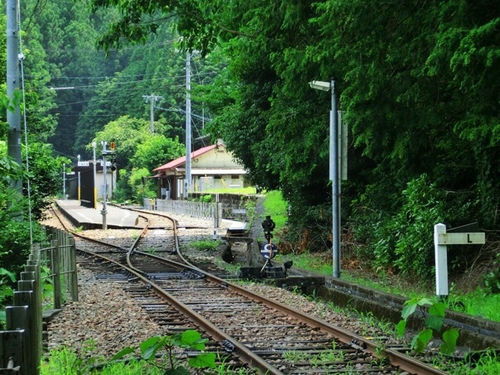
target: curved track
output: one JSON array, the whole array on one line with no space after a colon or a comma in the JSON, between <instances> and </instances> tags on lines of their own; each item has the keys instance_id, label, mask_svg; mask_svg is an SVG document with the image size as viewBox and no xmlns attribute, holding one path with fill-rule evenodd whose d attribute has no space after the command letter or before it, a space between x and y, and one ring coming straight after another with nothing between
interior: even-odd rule
<instances>
[{"instance_id":1,"label":"curved track","mask_svg":"<svg viewBox=\"0 0 500 375\"><path fill-rule=\"evenodd\" d=\"M165 215L141 212L142 231L132 241L128 238L117 239L118 244L87 238L65 226L65 228L79 238L76 248L90 257L97 258L114 268L114 272L127 275L127 291L140 300L142 307L152 312L159 319L180 329L195 325L211 338L214 346L219 345L219 350L235 356L252 368L270 374L374 373L397 374L403 371L420 374L445 374L435 368L395 351L383 348L369 340L251 292L228 281L207 273L186 261L179 250L175 220ZM171 239L161 241L171 249L162 252L168 257L158 257L136 248L150 248L154 230L169 231ZM100 251L86 249L89 240L100 245Z\"/></svg>"}]
</instances>

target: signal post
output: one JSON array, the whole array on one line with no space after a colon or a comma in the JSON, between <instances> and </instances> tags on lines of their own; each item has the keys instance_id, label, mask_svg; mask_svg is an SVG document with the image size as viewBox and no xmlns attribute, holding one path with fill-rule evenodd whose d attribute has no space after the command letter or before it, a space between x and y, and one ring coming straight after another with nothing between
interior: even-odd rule
<instances>
[{"instance_id":1,"label":"signal post","mask_svg":"<svg viewBox=\"0 0 500 375\"><path fill-rule=\"evenodd\" d=\"M103 207L101 212L102 216L102 229L106 230L107 228L106 215L107 217L107 163L106 156L110 155L112 157L115 153L115 142L110 142L110 150L107 149L107 142L102 140L102 147L103 169L104 182L103 195Z\"/></svg>"}]
</instances>

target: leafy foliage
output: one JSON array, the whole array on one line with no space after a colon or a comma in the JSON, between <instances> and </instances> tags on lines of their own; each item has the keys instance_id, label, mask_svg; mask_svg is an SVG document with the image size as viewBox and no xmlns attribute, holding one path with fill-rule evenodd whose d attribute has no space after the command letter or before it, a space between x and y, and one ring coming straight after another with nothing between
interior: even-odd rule
<instances>
[{"instance_id":1,"label":"leafy foliage","mask_svg":"<svg viewBox=\"0 0 500 375\"><path fill-rule=\"evenodd\" d=\"M140 343L139 347L142 358L157 367L163 369L165 374L189 374L190 372L183 366L179 364L174 356L174 349L177 347L200 351L202 352L195 357L189 358L188 363L192 368L215 368L215 353L204 353L205 348L205 344L208 340L201 337L200 333L195 330L187 330L177 334L164 336L153 336ZM122 358L127 355L135 352L136 348L126 347L116 354L113 358L114 360ZM167 355L164 364L157 364L155 361L156 356L161 350L165 350Z\"/></svg>"},{"instance_id":2,"label":"leafy foliage","mask_svg":"<svg viewBox=\"0 0 500 375\"><path fill-rule=\"evenodd\" d=\"M428 306L428 313L425 319L425 328L417 333L413 338L411 344L412 349L418 352L424 351L428 344L435 334L440 332L442 328L444 320L446 308L446 304L439 302L433 301L427 298L416 297L405 302L402 313L402 320L396 325L396 330L400 336L403 336L406 328L408 318L417 311L422 312L421 310L416 310L420 307ZM440 351L445 354L451 354L455 349L459 333L456 328L451 328L444 331L442 335L442 339L443 343L440 348Z\"/></svg>"},{"instance_id":3,"label":"leafy foliage","mask_svg":"<svg viewBox=\"0 0 500 375\"><path fill-rule=\"evenodd\" d=\"M185 151L184 145L179 142L178 137L174 138L168 138L163 135L158 135L154 134L147 138L143 143L139 144L131 160L131 165L139 165L145 167L149 172L166 162L180 157Z\"/></svg>"},{"instance_id":4,"label":"leafy foliage","mask_svg":"<svg viewBox=\"0 0 500 375\"><path fill-rule=\"evenodd\" d=\"M27 8L34 11L43 6L45 12L34 12L32 54L42 61L50 50L49 63L36 65L39 72L48 72L55 87L72 77L81 80L77 90L56 93L62 111L57 132L76 134L75 148L81 147L107 124L128 113L129 118L148 118L149 105L140 100L142 95L158 94L164 98L153 110L166 128L161 134L170 139L183 138L181 106L184 96L182 47L206 58L198 67L199 85L193 84L194 107L209 107L212 119L207 129L212 137L222 137L231 152L245 165L253 182L264 189L280 189L291 206L290 239L312 251L328 247L331 218L328 172L328 113L331 95L309 89L307 81L335 79L338 104L349 127L349 181L342 185L342 223L353 227L359 247L358 255L369 258L379 267L390 267L405 274L413 266L420 277L429 277L429 235L419 238L418 233L426 233L432 221L440 219L456 225L478 220L483 229L498 228L500 176L496 163L500 155L498 112L499 21L496 3L491 0L476 1L406 2L391 0L381 3L358 0L285 1L229 0L136 1L91 0L92 13L80 2L64 0L56 4L28 1ZM127 199L134 189L128 184L133 168L128 168L120 182L120 194ZM40 114L50 112L52 93L40 91ZM96 37L107 52L108 59L91 44ZM136 157L145 162L146 146ZM432 194L420 201L417 194ZM135 156L135 149L121 165Z\"/></svg>"},{"instance_id":5,"label":"leafy foliage","mask_svg":"<svg viewBox=\"0 0 500 375\"><path fill-rule=\"evenodd\" d=\"M154 198L156 194L156 181L149 178L153 169L166 162L176 158L183 153L184 147L179 141L177 137L173 139L161 134L150 134L149 122L145 120L132 118L128 116L123 116L106 124L102 130L97 132L94 140L100 149L101 141L116 142L116 163L119 170L118 190L114 197L120 200L131 199L141 203L144 197ZM165 132L169 127L160 122L157 126L157 131ZM92 141L85 146L90 150Z\"/></svg>"}]
</instances>

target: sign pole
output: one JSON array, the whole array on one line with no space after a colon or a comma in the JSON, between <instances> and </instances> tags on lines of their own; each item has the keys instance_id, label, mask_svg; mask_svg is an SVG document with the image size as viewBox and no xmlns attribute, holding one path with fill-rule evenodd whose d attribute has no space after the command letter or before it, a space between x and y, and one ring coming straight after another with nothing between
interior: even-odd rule
<instances>
[{"instance_id":1,"label":"sign pole","mask_svg":"<svg viewBox=\"0 0 500 375\"><path fill-rule=\"evenodd\" d=\"M448 279L447 256L447 245L441 245L439 239L439 235L446 233L446 225L439 223L434 226L434 246L435 262L436 284L436 294L438 297L447 296L448 294Z\"/></svg>"},{"instance_id":2,"label":"sign pole","mask_svg":"<svg viewBox=\"0 0 500 375\"><path fill-rule=\"evenodd\" d=\"M447 233L446 224L439 223L434 226L434 243L435 261L436 283L436 295L439 297L444 297L448 296L448 279L447 256L447 245L462 245L485 244L485 232L458 232L458 229L463 229L463 227L450 229L450 233Z\"/></svg>"}]
</instances>

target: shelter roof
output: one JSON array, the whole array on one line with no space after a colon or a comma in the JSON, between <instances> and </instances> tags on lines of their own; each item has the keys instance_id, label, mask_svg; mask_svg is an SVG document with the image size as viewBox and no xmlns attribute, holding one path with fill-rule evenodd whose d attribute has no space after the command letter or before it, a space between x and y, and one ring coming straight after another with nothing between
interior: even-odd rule
<instances>
[{"instance_id":1,"label":"shelter roof","mask_svg":"<svg viewBox=\"0 0 500 375\"><path fill-rule=\"evenodd\" d=\"M153 172L162 172L178 167L182 165L185 165L186 160L186 156L182 156L154 169L153 168ZM192 152L191 153L191 159L193 159L202 155L216 148L218 144L212 144L214 145L207 146L196 150ZM219 147L221 146L220 144Z\"/></svg>"}]
</instances>

